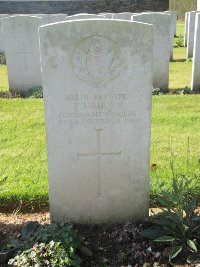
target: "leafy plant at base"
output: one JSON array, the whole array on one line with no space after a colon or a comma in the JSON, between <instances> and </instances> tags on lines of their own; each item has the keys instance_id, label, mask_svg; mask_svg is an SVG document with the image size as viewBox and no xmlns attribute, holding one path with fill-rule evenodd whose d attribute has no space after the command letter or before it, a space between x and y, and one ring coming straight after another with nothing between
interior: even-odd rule
<instances>
[{"instance_id":1,"label":"leafy plant at base","mask_svg":"<svg viewBox=\"0 0 200 267\"><path fill-rule=\"evenodd\" d=\"M62 246L60 242L56 242L52 241L47 244L43 243L37 244L37 243L30 249L26 250L19 255L18 255L13 259L9 260L8 265L11 266L25 267L34 266L42 267L49 266L54 267L75 266L79 266L78 264L76 265L73 264L71 258L70 251L72 255L73 253L73 247L67 254L65 248Z\"/></svg>"},{"instance_id":2,"label":"leafy plant at base","mask_svg":"<svg viewBox=\"0 0 200 267\"><path fill-rule=\"evenodd\" d=\"M176 41L177 47L183 47L184 45L184 36L181 34L180 34L177 39Z\"/></svg>"},{"instance_id":3,"label":"leafy plant at base","mask_svg":"<svg viewBox=\"0 0 200 267\"><path fill-rule=\"evenodd\" d=\"M29 89L25 96L28 98L43 98L43 89L40 87L35 87L30 89Z\"/></svg>"},{"instance_id":4,"label":"leafy plant at base","mask_svg":"<svg viewBox=\"0 0 200 267\"><path fill-rule=\"evenodd\" d=\"M189 263L193 262L200 261L200 257L198 254L198 248L200 244L200 217L195 211L198 206L197 198L189 198L189 191L199 182L200 178L199 176L196 176L191 179L184 175L179 177L173 176L172 188L171 192L166 192L164 189L164 184L160 185L162 190L160 195L158 198L159 203L162 208L163 212L159 214L154 216L152 220L153 227L149 229L142 231L142 235L157 242L160 242L170 244L171 250L169 256L169 262L172 263L172 260L176 258L181 252L187 257L187 262Z\"/></svg>"},{"instance_id":5,"label":"leafy plant at base","mask_svg":"<svg viewBox=\"0 0 200 267\"><path fill-rule=\"evenodd\" d=\"M23 241L13 240L7 245L11 248L18 248L18 250L25 251L13 258L10 262L17 262L19 259L20 264L25 257L27 262L30 260L33 254L35 255L34 261L38 260L38 266L56 266L68 266L79 267L81 262L79 257L77 256L76 252L79 245L79 241L76 233L72 226L68 224L52 224L43 226L38 224L37 222L28 222L22 231L22 235ZM55 261L55 265L42 265L44 260L44 256L47 257L45 260ZM60 265L56 263L56 259L59 253L59 257L66 265ZM46 250L45 255L41 254L41 250ZM38 253L32 253L32 248L34 251L34 247ZM33 266L31 265L13 265L14 266Z\"/></svg>"},{"instance_id":6,"label":"leafy plant at base","mask_svg":"<svg viewBox=\"0 0 200 267\"><path fill-rule=\"evenodd\" d=\"M193 58L190 57L186 59L186 62L192 62Z\"/></svg>"},{"instance_id":7,"label":"leafy plant at base","mask_svg":"<svg viewBox=\"0 0 200 267\"><path fill-rule=\"evenodd\" d=\"M152 95L160 95L167 94L168 93L168 89L167 89L153 88L152 91Z\"/></svg>"},{"instance_id":8,"label":"leafy plant at base","mask_svg":"<svg viewBox=\"0 0 200 267\"><path fill-rule=\"evenodd\" d=\"M6 65L6 61L5 54L1 52L0 55L0 64L2 65Z\"/></svg>"}]
</instances>

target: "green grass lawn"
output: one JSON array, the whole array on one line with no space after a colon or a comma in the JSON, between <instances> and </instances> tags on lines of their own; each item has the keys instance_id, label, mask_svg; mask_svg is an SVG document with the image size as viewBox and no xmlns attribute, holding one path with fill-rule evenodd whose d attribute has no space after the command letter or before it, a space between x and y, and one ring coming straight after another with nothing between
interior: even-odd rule
<instances>
[{"instance_id":1,"label":"green grass lawn","mask_svg":"<svg viewBox=\"0 0 200 267\"><path fill-rule=\"evenodd\" d=\"M45 132L44 125L43 102L42 100L10 99L11 100L3 99L0 102L0 183L0 200L5 200L12 203L17 198L25 200L47 199L47 162L46 155Z\"/></svg>"},{"instance_id":2,"label":"green grass lawn","mask_svg":"<svg viewBox=\"0 0 200 267\"><path fill-rule=\"evenodd\" d=\"M5 92L9 90L8 80L7 73L7 67L3 65L0 65L0 92Z\"/></svg>"},{"instance_id":3,"label":"green grass lawn","mask_svg":"<svg viewBox=\"0 0 200 267\"><path fill-rule=\"evenodd\" d=\"M33 99L0 99L0 212L4 206L15 208L25 205L36 207L43 203L47 203L48 196L47 163L44 120L43 100ZM173 153L174 159L175 172L192 175L200 171L200 111L199 107L200 99L200 95L164 95L162 96L153 96L152 125L151 160L151 164L155 164L156 167L151 170L151 199L153 200L159 192L158 180L166 182L166 188L170 189L171 180L170 157ZM174 48L174 56L175 62L170 63L170 89L190 87L191 71L191 62L182 62L185 58L185 48ZM6 66L0 66L0 91L8 91L8 86ZM183 32L183 24L178 24L177 33L178 34ZM194 190L200 190L200 186Z\"/></svg>"}]
</instances>

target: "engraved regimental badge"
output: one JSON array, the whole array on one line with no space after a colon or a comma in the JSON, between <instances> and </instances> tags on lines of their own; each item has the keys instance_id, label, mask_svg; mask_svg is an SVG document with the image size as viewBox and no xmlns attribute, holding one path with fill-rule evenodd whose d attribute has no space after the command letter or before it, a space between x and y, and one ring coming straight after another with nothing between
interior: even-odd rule
<instances>
[{"instance_id":1,"label":"engraved regimental badge","mask_svg":"<svg viewBox=\"0 0 200 267\"><path fill-rule=\"evenodd\" d=\"M89 84L95 87L100 88L104 86L119 76L121 71L121 60L120 51L116 43L110 39L106 37L99 35L95 35L87 38L82 41L77 46L74 51L73 58L73 69L76 76L78 78L85 81Z\"/></svg>"}]
</instances>

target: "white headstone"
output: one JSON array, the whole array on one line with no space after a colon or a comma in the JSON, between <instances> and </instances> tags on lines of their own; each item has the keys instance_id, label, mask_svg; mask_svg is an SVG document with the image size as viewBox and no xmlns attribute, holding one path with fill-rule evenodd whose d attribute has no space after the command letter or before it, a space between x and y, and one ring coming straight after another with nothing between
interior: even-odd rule
<instances>
[{"instance_id":1,"label":"white headstone","mask_svg":"<svg viewBox=\"0 0 200 267\"><path fill-rule=\"evenodd\" d=\"M164 13L154 12L151 13L149 12L145 13L142 13L138 15L133 15L132 18L133 21L138 21L151 24L154 25L154 73L153 84L154 88L159 88L165 90L169 89L168 88L169 78L169 66L170 56L171 42L170 35L171 19L170 15Z\"/></svg>"},{"instance_id":2,"label":"white headstone","mask_svg":"<svg viewBox=\"0 0 200 267\"><path fill-rule=\"evenodd\" d=\"M9 85L10 91L17 93L25 93L29 89L33 87L39 87L42 85L41 76L39 45L38 29L41 24L42 26L42 19L37 17L31 16L25 16L21 15L19 16L11 16L7 18L2 19L3 29L3 35L5 47L5 51L8 69L8 75Z\"/></svg>"},{"instance_id":3,"label":"white headstone","mask_svg":"<svg viewBox=\"0 0 200 267\"><path fill-rule=\"evenodd\" d=\"M151 114L152 75L153 57L153 26L145 24L106 19L95 19L59 23L40 27L40 43L42 67L48 154L49 187L51 218L55 221L67 221L101 223L106 222L124 222L131 219L142 220L148 217L149 169Z\"/></svg>"},{"instance_id":4,"label":"white headstone","mask_svg":"<svg viewBox=\"0 0 200 267\"><path fill-rule=\"evenodd\" d=\"M192 71L192 84L191 89L195 91L200 91L200 14L197 14L195 29L194 46L193 64Z\"/></svg>"},{"instance_id":5,"label":"white headstone","mask_svg":"<svg viewBox=\"0 0 200 267\"><path fill-rule=\"evenodd\" d=\"M189 58L193 57L194 40L194 36L195 24L196 14L200 13L200 12L196 11L191 11L193 12L189 12L188 27L187 44L187 58Z\"/></svg>"},{"instance_id":6,"label":"white headstone","mask_svg":"<svg viewBox=\"0 0 200 267\"><path fill-rule=\"evenodd\" d=\"M47 14L44 16L42 16L43 20L43 23L48 23L46 24L59 22L63 21L66 21L67 19L67 15L65 14Z\"/></svg>"},{"instance_id":7,"label":"white headstone","mask_svg":"<svg viewBox=\"0 0 200 267\"><path fill-rule=\"evenodd\" d=\"M197 11L200 11L200 0L197 0Z\"/></svg>"},{"instance_id":8,"label":"white headstone","mask_svg":"<svg viewBox=\"0 0 200 267\"><path fill-rule=\"evenodd\" d=\"M122 12L124 13L118 13L114 14L112 18L115 19L127 20L131 20L131 17L135 14L137 13L126 12Z\"/></svg>"},{"instance_id":9,"label":"white headstone","mask_svg":"<svg viewBox=\"0 0 200 267\"><path fill-rule=\"evenodd\" d=\"M184 36L184 46L187 47L187 41L188 31L189 17L189 12L186 12L185 15L185 21Z\"/></svg>"},{"instance_id":10,"label":"white headstone","mask_svg":"<svg viewBox=\"0 0 200 267\"><path fill-rule=\"evenodd\" d=\"M105 17L106 18L108 18L112 19L114 14L116 13L99 13L99 15L101 15Z\"/></svg>"},{"instance_id":11,"label":"white headstone","mask_svg":"<svg viewBox=\"0 0 200 267\"><path fill-rule=\"evenodd\" d=\"M67 16L67 19L65 20L73 20L88 19L101 18L105 18L104 16L95 14L79 13L81 14L71 15L73 16Z\"/></svg>"},{"instance_id":12,"label":"white headstone","mask_svg":"<svg viewBox=\"0 0 200 267\"><path fill-rule=\"evenodd\" d=\"M165 13L170 14L173 16L173 24L174 26L173 25L174 29L174 37L176 34L177 20L177 12L175 11L170 11L172 10L168 11L165 11Z\"/></svg>"},{"instance_id":13,"label":"white headstone","mask_svg":"<svg viewBox=\"0 0 200 267\"><path fill-rule=\"evenodd\" d=\"M176 12L172 11L165 11L166 14L170 15L171 19L170 30L170 58L171 62L173 60L173 56L174 42L174 36L176 32L175 30L176 28L176 20L177 22L176 18L177 14L176 16Z\"/></svg>"},{"instance_id":14,"label":"white headstone","mask_svg":"<svg viewBox=\"0 0 200 267\"><path fill-rule=\"evenodd\" d=\"M3 37L2 24L1 19L10 16L6 14L0 14L0 53L4 53L5 51Z\"/></svg>"}]
</instances>

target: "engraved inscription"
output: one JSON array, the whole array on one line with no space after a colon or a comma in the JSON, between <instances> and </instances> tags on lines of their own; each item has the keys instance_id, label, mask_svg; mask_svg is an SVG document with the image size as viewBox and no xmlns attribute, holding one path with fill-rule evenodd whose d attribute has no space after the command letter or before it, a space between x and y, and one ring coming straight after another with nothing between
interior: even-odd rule
<instances>
[{"instance_id":1,"label":"engraved inscription","mask_svg":"<svg viewBox=\"0 0 200 267\"><path fill-rule=\"evenodd\" d=\"M88 84L93 86L97 88L101 88L120 75L121 71L121 61L120 50L115 42L107 37L99 35L95 35L87 38L79 43L76 48L74 52L72 62L73 60L73 69L76 77L87 82Z\"/></svg>"},{"instance_id":2,"label":"engraved inscription","mask_svg":"<svg viewBox=\"0 0 200 267\"><path fill-rule=\"evenodd\" d=\"M68 109L64 112L61 112L58 114L59 122L66 125L77 125L79 124L84 125L88 125L96 127L95 125L103 127L103 125L124 124L133 124L137 115L135 110L133 102L126 93L119 93L117 94L96 94L92 95L84 94L76 94L66 95L66 100Z\"/></svg>"},{"instance_id":3,"label":"engraved inscription","mask_svg":"<svg viewBox=\"0 0 200 267\"><path fill-rule=\"evenodd\" d=\"M24 51L18 51L15 53L20 54L23 56L24 64L25 71L26 70L28 70L28 63L27 54L31 54L34 52L30 51L26 51L26 46L24 42L23 43L23 49L22 50Z\"/></svg>"},{"instance_id":4,"label":"engraved inscription","mask_svg":"<svg viewBox=\"0 0 200 267\"><path fill-rule=\"evenodd\" d=\"M95 156L97 157L98 171L98 183L97 194L98 198L101 198L102 196L102 156L117 156L121 155L121 151L117 152L102 152L101 143L101 133L102 129L93 129L96 131L97 145L97 152L95 153L77 153L77 156Z\"/></svg>"}]
</instances>

